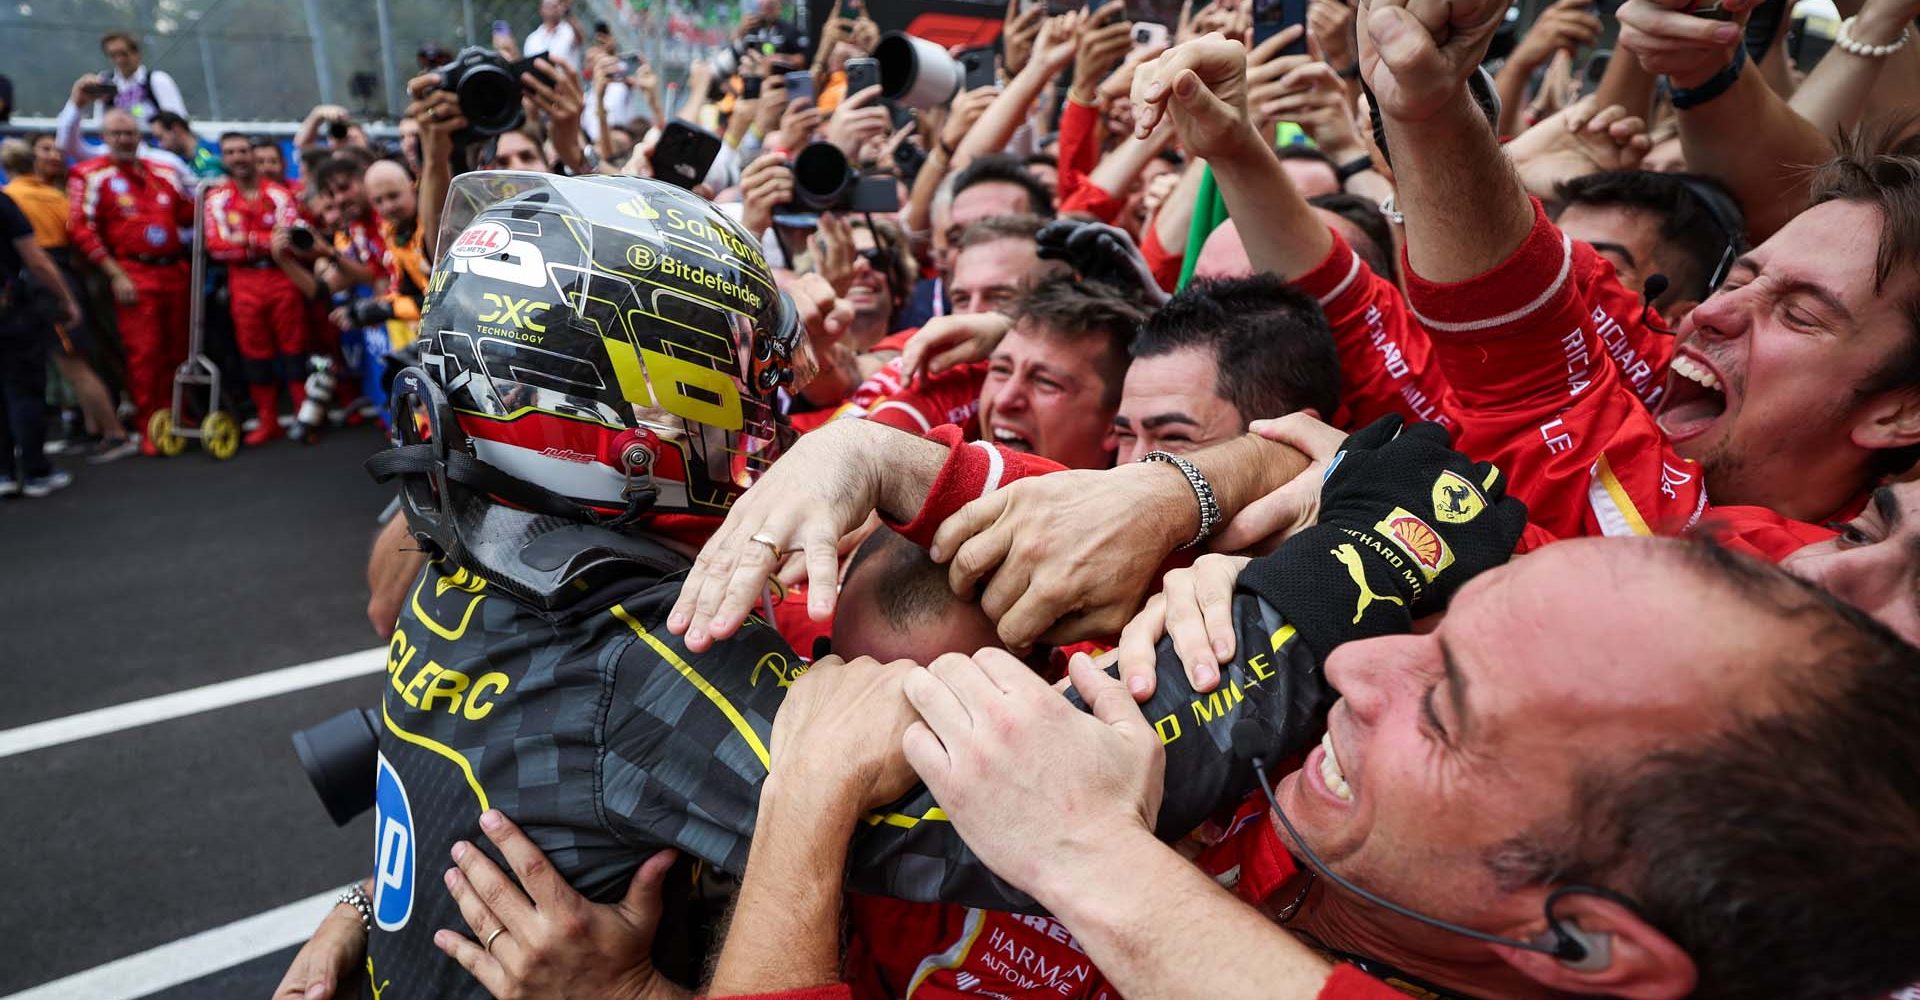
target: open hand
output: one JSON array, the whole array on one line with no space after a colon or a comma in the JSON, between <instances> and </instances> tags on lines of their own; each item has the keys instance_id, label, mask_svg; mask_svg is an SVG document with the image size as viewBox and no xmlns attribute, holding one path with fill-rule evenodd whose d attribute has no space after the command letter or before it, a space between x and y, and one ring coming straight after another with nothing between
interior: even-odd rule
<instances>
[{"instance_id":1,"label":"open hand","mask_svg":"<svg viewBox=\"0 0 1920 1000\"><path fill-rule=\"evenodd\" d=\"M1165 759L1159 737L1120 681L1098 669L1086 654L1074 654L1068 674L1091 712L1081 712L1019 660L1001 649L983 649L974 655L948 654L905 677L905 692L921 719L906 731L903 742L906 758L948 815L955 829L986 865L1017 888L1032 894L1043 878L1070 879L1117 834L1151 830L1162 798Z\"/></svg>"},{"instance_id":2,"label":"open hand","mask_svg":"<svg viewBox=\"0 0 1920 1000\"><path fill-rule=\"evenodd\" d=\"M1160 594L1155 594L1122 631L1117 649L1120 677L1136 700L1144 702L1152 696L1157 685L1157 644L1163 636L1170 638L1190 684L1198 694L1215 690L1221 678L1219 666L1231 660L1237 647L1230 606L1238 575L1253 557L1212 553L1200 557L1192 566L1167 572Z\"/></svg>"},{"instance_id":3,"label":"open hand","mask_svg":"<svg viewBox=\"0 0 1920 1000\"><path fill-rule=\"evenodd\" d=\"M660 889L676 853L665 849L648 858L636 872L623 899L607 904L593 904L566 882L535 843L499 811L491 809L480 817L481 828L511 866L517 885L486 854L467 842L456 843L452 854L457 867L448 869L444 878L474 939L445 928L434 933L434 944L461 965L495 997L606 998L610 1000L644 1000L659 993L684 996L652 967L651 950L662 907Z\"/></svg>"}]
</instances>

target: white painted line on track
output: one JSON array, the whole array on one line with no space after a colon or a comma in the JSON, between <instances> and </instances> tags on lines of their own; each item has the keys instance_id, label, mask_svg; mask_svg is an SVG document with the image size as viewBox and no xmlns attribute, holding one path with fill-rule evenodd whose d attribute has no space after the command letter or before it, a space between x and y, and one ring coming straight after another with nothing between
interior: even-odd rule
<instances>
[{"instance_id":1,"label":"white painted line on track","mask_svg":"<svg viewBox=\"0 0 1920 1000\"><path fill-rule=\"evenodd\" d=\"M0 1000L131 1000L197 979L307 940L334 904L338 889L326 892L10 995Z\"/></svg>"},{"instance_id":2,"label":"white painted line on track","mask_svg":"<svg viewBox=\"0 0 1920 1000\"><path fill-rule=\"evenodd\" d=\"M0 758L190 715L379 672L385 667L387 647L379 647L169 694L144 699L0 731Z\"/></svg>"}]
</instances>

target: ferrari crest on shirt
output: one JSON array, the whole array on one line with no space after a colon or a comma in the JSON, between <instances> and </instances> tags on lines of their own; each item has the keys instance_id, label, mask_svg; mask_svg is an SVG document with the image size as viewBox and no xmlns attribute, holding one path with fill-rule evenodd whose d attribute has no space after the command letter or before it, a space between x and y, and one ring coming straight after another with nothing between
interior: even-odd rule
<instances>
[{"instance_id":1,"label":"ferrari crest on shirt","mask_svg":"<svg viewBox=\"0 0 1920 1000\"><path fill-rule=\"evenodd\" d=\"M1486 500L1481 491L1465 478L1452 471L1443 471L1432 488L1432 504L1435 518L1444 523L1463 524L1471 521L1486 508Z\"/></svg>"},{"instance_id":2,"label":"ferrari crest on shirt","mask_svg":"<svg viewBox=\"0 0 1920 1000\"><path fill-rule=\"evenodd\" d=\"M1430 582L1454 561L1454 555L1439 534L1424 520L1402 508L1396 507L1386 518L1376 523L1375 528L1402 550Z\"/></svg>"}]
</instances>

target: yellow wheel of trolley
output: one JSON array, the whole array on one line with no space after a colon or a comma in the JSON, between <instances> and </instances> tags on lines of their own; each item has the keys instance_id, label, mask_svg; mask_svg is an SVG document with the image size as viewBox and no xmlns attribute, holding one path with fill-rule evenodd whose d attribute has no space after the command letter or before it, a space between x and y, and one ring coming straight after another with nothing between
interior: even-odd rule
<instances>
[{"instance_id":1,"label":"yellow wheel of trolley","mask_svg":"<svg viewBox=\"0 0 1920 1000\"><path fill-rule=\"evenodd\" d=\"M237 453L240 442L240 431L238 425L231 415L223 410L215 410L206 417L201 426L201 442L205 451L215 459L225 461Z\"/></svg>"},{"instance_id":2,"label":"yellow wheel of trolley","mask_svg":"<svg viewBox=\"0 0 1920 1000\"><path fill-rule=\"evenodd\" d=\"M146 429L147 435L161 455L173 457L180 455L186 447L186 439L175 432L171 413L167 410L157 410L150 418Z\"/></svg>"}]
</instances>

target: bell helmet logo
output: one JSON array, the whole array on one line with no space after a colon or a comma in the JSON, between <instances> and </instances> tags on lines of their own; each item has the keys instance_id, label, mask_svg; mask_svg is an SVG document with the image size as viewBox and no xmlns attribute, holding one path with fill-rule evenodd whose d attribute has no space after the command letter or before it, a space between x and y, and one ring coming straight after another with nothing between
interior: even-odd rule
<instances>
[{"instance_id":1,"label":"bell helmet logo","mask_svg":"<svg viewBox=\"0 0 1920 1000\"><path fill-rule=\"evenodd\" d=\"M504 224L494 221L483 221L470 226L462 231L448 251L451 256L460 258L487 257L503 252L512 240L512 234Z\"/></svg>"},{"instance_id":2,"label":"bell helmet logo","mask_svg":"<svg viewBox=\"0 0 1920 1000\"><path fill-rule=\"evenodd\" d=\"M374 826L376 842L375 886L373 904L375 922L382 930L397 931L405 926L411 914L416 874L415 831L406 790L397 773L382 753L378 759Z\"/></svg>"}]
</instances>

